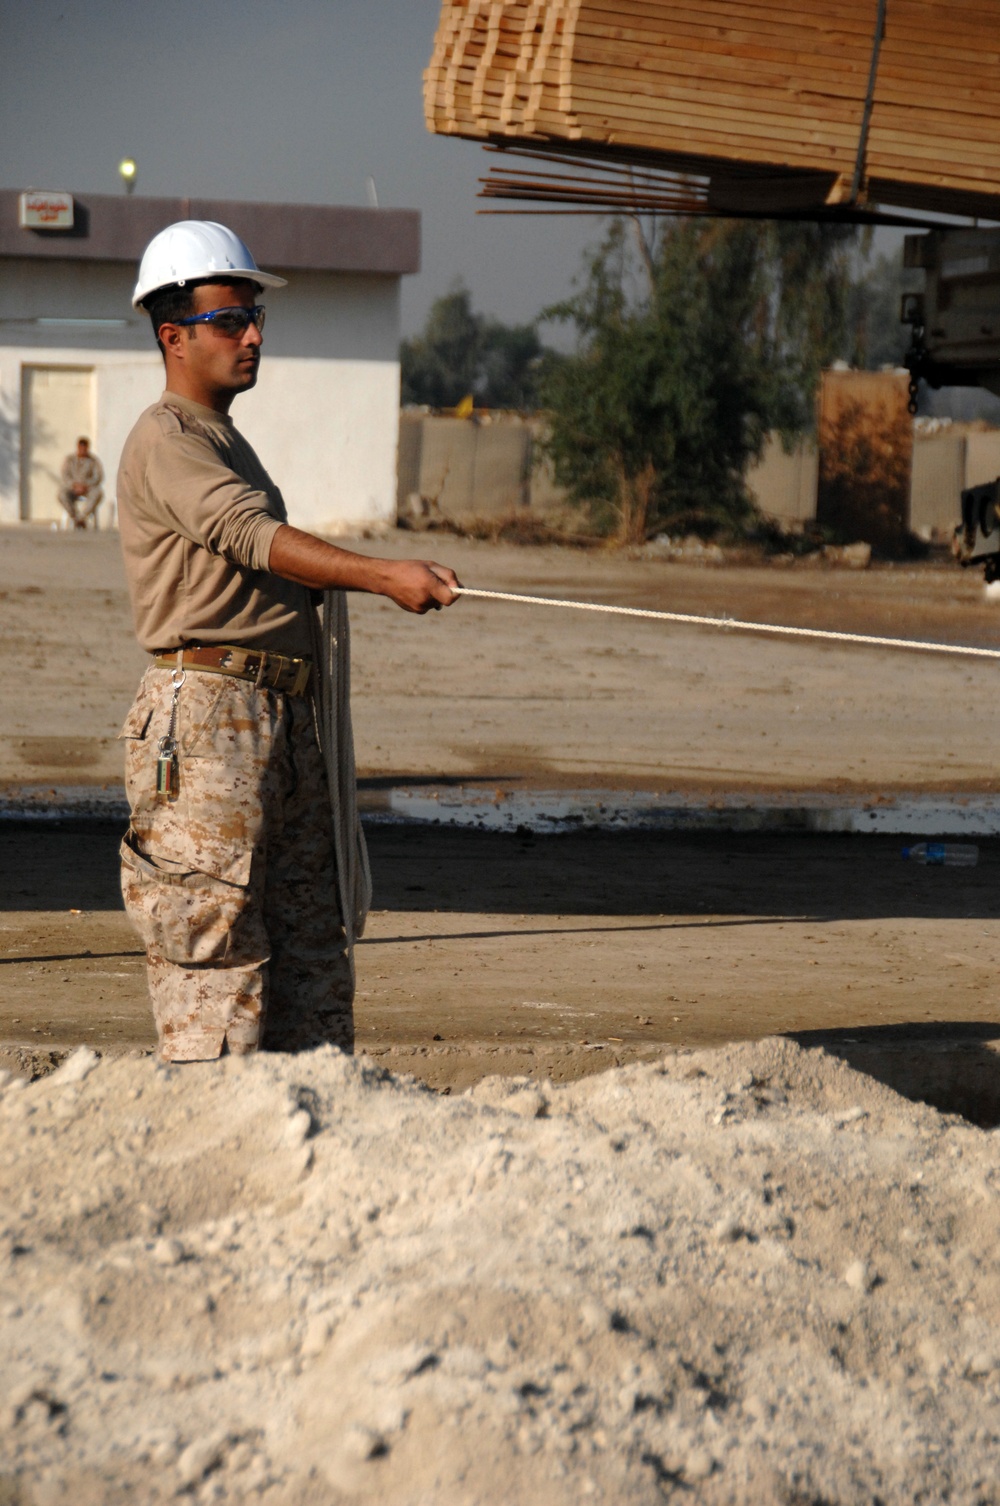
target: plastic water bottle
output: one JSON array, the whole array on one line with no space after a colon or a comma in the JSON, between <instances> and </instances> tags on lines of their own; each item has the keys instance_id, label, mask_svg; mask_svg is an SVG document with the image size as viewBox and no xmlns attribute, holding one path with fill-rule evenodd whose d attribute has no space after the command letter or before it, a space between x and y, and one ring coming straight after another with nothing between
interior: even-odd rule
<instances>
[{"instance_id":1,"label":"plastic water bottle","mask_svg":"<svg viewBox=\"0 0 1000 1506\"><path fill-rule=\"evenodd\" d=\"M940 866L974 866L978 863L979 848L973 844L967 844L932 842L920 842L902 849L903 858L920 864Z\"/></svg>"}]
</instances>

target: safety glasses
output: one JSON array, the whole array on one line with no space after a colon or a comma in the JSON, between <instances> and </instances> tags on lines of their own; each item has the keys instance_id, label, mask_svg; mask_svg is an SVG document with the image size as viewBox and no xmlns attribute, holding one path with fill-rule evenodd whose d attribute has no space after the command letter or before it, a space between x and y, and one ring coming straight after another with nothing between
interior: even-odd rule
<instances>
[{"instance_id":1,"label":"safety glasses","mask_svg":"<svg viewBox=\"0 0 1000 1506\"><path fill-rule=\"evenodd\" d=\"M255 306L248 308L241 306L233 306L214 310L174 321L178 325L185 326L203 323L211 325L214 330L228 338L242 338L252 321L259 332L263 330L266 312L264 306Z\"/></svg>"}]
</instances>

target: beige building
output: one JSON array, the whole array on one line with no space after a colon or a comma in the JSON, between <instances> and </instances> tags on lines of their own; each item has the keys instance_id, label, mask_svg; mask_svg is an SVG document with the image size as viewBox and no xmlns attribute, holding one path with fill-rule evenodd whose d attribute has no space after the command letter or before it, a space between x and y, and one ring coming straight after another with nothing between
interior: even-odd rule
<instances>
[{"instance_id":1,"label":"beige building","mask_svg":"<svg viewBox=\"0 0 1000 1506\"><path fill-rule=\"evenodd\" d=\"M68 225L25 225L25 195L0 190L0 523L51 522L63 516L56 494L61 463L80 435L87 435L107 474L103 524L113 521L115 475L123 442L136 417L162 390L162 365L146 316L130 307L137 265L144 247L158 230L180 219L220 220L246 239L260 266L289 278L288 287L270 294L264 361L257 389L240 398L233 415L284 493L292 522L328 535L383 529L395 523L399 394L400 278L419 269L420 221L416 211L103 196L51 196L69 203Z\"/></svg>"}]
</instances>

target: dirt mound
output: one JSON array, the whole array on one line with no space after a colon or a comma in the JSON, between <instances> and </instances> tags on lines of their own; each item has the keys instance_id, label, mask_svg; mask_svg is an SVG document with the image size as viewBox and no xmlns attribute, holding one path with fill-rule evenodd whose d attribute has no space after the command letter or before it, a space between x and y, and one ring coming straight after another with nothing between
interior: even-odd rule
<instances>
[{"instance_id":1,"label":"dirt mound","mask_svg":"<svg viewBox=\"0 0 1000 1506\"><path fill-rule=\"evenodd\" d=\"M0 1099L0 1501L50 1506L194 1500L303 1506L642 1503L678 1498L707 1504L995 1502L1000 1343L996 1250L1000 1210L994 1136L904 1100L824 1054L773 1040L716 1052L683 1053L564 1087L494 1077L451 1099L332 1051L165 1070L144 1059L101 1063L83 1048L41 1082L6 1081Z\"/></svg>"}]
</instances>

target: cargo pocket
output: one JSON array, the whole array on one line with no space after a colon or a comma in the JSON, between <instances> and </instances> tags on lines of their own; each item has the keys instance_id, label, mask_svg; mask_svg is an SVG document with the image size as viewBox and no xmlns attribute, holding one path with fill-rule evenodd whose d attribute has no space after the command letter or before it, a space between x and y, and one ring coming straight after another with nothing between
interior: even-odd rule
<instances>
[{"instance_id":1,"label":"cargo pocket","mask_svg":"<svg viewBox=\"0 0 1000 1506\"><path fill-rule=\"evenodd\" d=\"M156 700L149 683L151 673L147 670L119 733L117 739L123 743L125 782L130 805L134 809L145 786L155 789L155 769L148 764L151 756L155 758L156 745L152 738L152 722L156 706Z\"/></svg>"},{"instance_id":2,"label":"cargo pocket","mask_svg":"<svg viewBox=\"0 0 1000 1506\"><path fill-rule=\"evenodd\" d=\"M177 965L236 965L265 959L267 947L260 923L254 924L249 884L232 882L194 868L191 863L143 850L131 829L121 843L122 889L126 910L146 949ZM249 861L240 859L232 865L249 879Z\"/></svg>"},{"instance_id":3,"label":"cargo pocket","mask_svg":"<svg viewBox=\"0 0 1000 1506\"><path fill-rule=\"evenodd\" d=\"M153 713L153 701L144 680L117 736L121 741L145 739Z\"/></svg>"}]
</instances>

